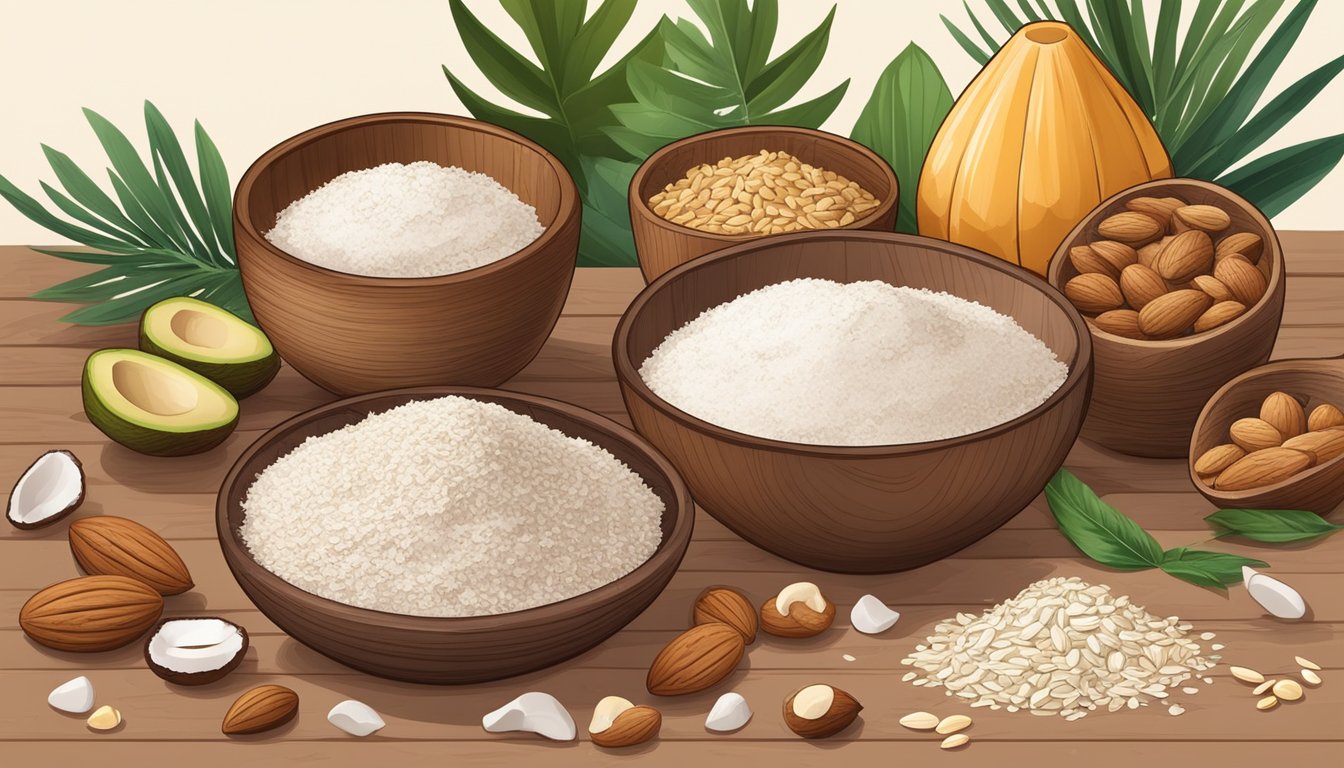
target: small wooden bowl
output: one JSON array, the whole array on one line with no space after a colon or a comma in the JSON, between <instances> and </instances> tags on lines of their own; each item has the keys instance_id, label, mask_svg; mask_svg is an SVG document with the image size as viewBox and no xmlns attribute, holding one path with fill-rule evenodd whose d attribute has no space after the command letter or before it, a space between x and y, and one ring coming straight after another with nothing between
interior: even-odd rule
<instances>
[{"instance_id":1,"label":"small wooden bowl","mask_svg":"<svg viewBox=\"0 0 1344 768\"><path fill-rule=\"evenodd\" d=\"M327 390L344 395L400 387L445 384L496 386L520 371L540 350L561 313L575 267L580 222L577 189L563 165L542 147L508 130L472 119L424 113L389 113L350 118L318 127L286 140L261 156L241 178L235 195L234 228L243 285L255 317L283 358L302 374ZM310 264L275 247L262 234L273 228L278 211L342 173L387 163L423 160L487 174L534 207L545 230L532 244L501 260L461 273L421 278L394 278L353 275Z\"/></svg>"},{"instance_id":2,"label":"small wooden bowl","mask_svg":"<svg viewBox=\"0 0 1344 768\"><path fill-rule=\"evenodd\" d=\"M1267 280L1267 290L1258 302L1237 319L1212 331L1169 340L1153 341L1131 339L1104 332L1089 324L1096 356L1092 403L1081 436L1110 449L1130 455L1160 458L1185 457L1199 412L1213 392L1233 377L1268 360L1276 340L1283 309L1285 290L1285 269L1281 247L1271 223L1248 201L1217 185L1193 179L1166 179L1139 184L1109 198L1078 224L1056 250L1048 268L1048 281L1059 289L1078 273L1068 256L1072 247L1100 239L1095 229L1100 221L1124 209L1125 202L1134 197L1177 196L1192 204L1214 204L1227 212L1233 221L1227 232L1253 232L1263 239L1263 253L1258 265Z\"/></svg>"},{"instance_id":3,"label":"small wooden bowl","mask_svg":"<svg viewBox=\"0 0 1344 768\"><path fill-rule=\"evenodd\" d=\"M758 546L803 565L836 572L879 573L914 568L952 554L998 528L1035 498L1062 464L1077 435L1086 410L1092 370L1091 343L1083 320L1065 297L1036 276L1007 262L956 244L913 235L852 231L786 234L729 247L671 270L641 292L620 319L612 355L624 400L636 428L678 467L699 504L739 535ZM764 286L805 276L847 282L874 280L947 292L980 303L1012 317L1051 348L1071 368L1064 384L1036 409L999 426L953 439L903 445L843 447L797 444L751 436L719 427L682 411L653 393L639 375L639 367L667 335L706 310Z\"/></svg>"},{"instance_id":4,"label":"small wooden bowl","mask_svg":"<svg viewBox=\"0 0 1344 768\"><path fill-rule=\"evenodd\" d=\"M1334 510L1344 499L1344 456L1339 456L1276 484L1242 491L1225 491L1213 489L1194 473L1194 461L1213 446L1229 442L1228 431L1233 422L1244 417L1258 415L1262 400L1272 392L1281 391L1296 397L1307 397L1307 411L1321 403L1344 404L1344 358L1280 360L1254 369L1238 376L1217 390L1200 413L1189 446L1189 474L1198 491L1211 502L1224 508L1273 509L1303 509L1325 515Z\"/></svg>"},{"instance_id":5,"label":"small wooden bowl","mask_svg":"<svg viewBox=\"0 0 1344 768\"><path fill-rule=\"evenodd\" d=\"M701 133L667 145L648 157L633 175L628 196L632 226L640 267L647 282L653 280L669 270L696 257L727 246L764 237L752 235L727 235L705 232L674 223L654 213L647 201L667 185L683 178L689 169L704 163L713 164L726 157L738 157L766 150L787 152L802 161L843 176L861 185L879 201L879 205L843 228L894 231L897 216L898 180L887 162L868 147L835 134L803 128L775 126L748 126Z\"/></svg>"},{"instance_id":6,"label":"small wooden bowl","mask_svg":"<svg viewBox=\"0 0 1344 768\"><path fill-rule=\"evenodd\" d=\"M589 650L631 621L657 597L674 574L689 544L694 517L689 491L672 466L643 439L621 425L577 407L549 399L499 390L456 387L425 387L370 394L336 401L296 416L267 432L243 453L225 478L216 505L217 530L224 557L240 587L267 617L300 642L341 663L373 675L418 683L459 684L494 680L545 668ZM256 563L238 534L245 515L240 505L257 474L310 436L323 434L404 403L454 394L500 405L606 449L632 469L663 500L662 541L649 560L618 580L568 600L506 614L457 618L410 616L351 606L314 595L287 582Z\"/></svg>"}]
</instances>

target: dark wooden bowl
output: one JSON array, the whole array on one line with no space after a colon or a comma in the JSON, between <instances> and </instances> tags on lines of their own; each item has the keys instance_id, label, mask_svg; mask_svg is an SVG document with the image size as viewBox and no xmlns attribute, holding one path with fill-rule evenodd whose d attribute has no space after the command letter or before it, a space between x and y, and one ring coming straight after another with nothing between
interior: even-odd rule
<instances>
[{"instance_id":1,"label":"dark wooden bowl","mask_svg":"<svg viewBox=\"0 0 1344 768\"><path fill-rule=\"evenodd\" d=\"M1243 491L1216 490L1200 480L1194 472L1193 463L1203 453L1216 445L1229 442L1228 429L1236 419L1258 415L1263 398L1275 391L1282 391L1296 397L1306 397L1308 410L1322 403L1344 405L1344 358L1282 360L1259 367L1240 375L1217 390L1200 413L1189 446L1189 473L1195 486L1208 500L1222 508L1277 509L1304 509L1324 515L1334 510L1344 499L1344 456L1339 456L1279 483Z\"/></svg>"},{"instance_id":2,"label":"dark wooden bowl","mask_svg":"<svg viewBox=\"0 0 1344 768\"><path fill-rule=\"evenodd\" d=\"M1059 288L1078 274L1067 254L1073 246L1100 239L1095 229L1101 220L1124 209L1125 201L1139 196L1177 196L1192 204L1214 204L1228 212L1233 222L1229 231L1249 231L1262 237L1264 249L1259 265L1269 284L1263 298L1239 318L1210 332L1162 341L1136 340L1114 335L1090 326L1095 354L1094 395L1081 436L1110 449L1131 455L1158 458L1185 457L1198 414L1213 392L1233 377L1268 360L1276 340L1283 309L1286 276L1281 246L1269 221L1248 201L1217 185L1193 179L1166 179L1136 185L1108 199L1076 226L1056 250L1048 269L1048 281Z\"/></svg>"},{"instance_id":3,"label":"dark wooden bowl","mask_svg":"<svg viewBox=\"0 0 1344 768\"><path fill-rule=\"evenodd\" d=\"M690 541L694 516L689 491L672 466L636 433L601 416L558 401L508 391L458 387L425 387L370 394L337 401L298 415L267 432L242 454L223 482L217 503L217 530L224 557L240 586L266 616L303 644L346 665L377 676L422 683L459 684L494 680L545 668L589 650L630 622L658 596L675 572ZM454 394L500 405L604 448L635 471L665 504L661 543L649 560L624 577L587 593L563 601L506 614L457 618L408 616L346 605L303 591L255 563L238 535L244 516L241 503L258 472L311 436L326 433L406 402Z\"/></svg>"},{"instance_id":4,"label":"dark wooden bowl","mask_svg":"<svg viewBox=\"0 0 1344 768\"><path fill-rule=\"evenodd\" d=\"M683 178L689 169L704 163L717 163L720 159L758 153L762 150L787 152L803 161L841 175L858 183L879 200L879 205L843 228L894 231L897 216L898 180L887 162L866 146L837 135L817 130L779 126L748 126L701 133L667 145L650 155L634 174L629 189L628 202L639 265L647 282L677 266L716 249L769 236L715 234L676 224L654 213L647 201L667 185Z\"/></svg>"},{"instance_id":5,"label":"dark wooden bowl","mask_svg":"<svg viewBox=\"0 0 1344 768\"><path fill-rule=\"evenodd\" d=\"M1040 278L1002 260L959 245L913 235L851 231L788 234L726 248L669 271L641 292L621 317L612 354L625 403L635 425L681 471L698 503L740 536L773 553L808 566L837 572L876 573L914 568L954 553L996 529L1032 501L1062 464L1078 432L1086 410L1092 370L1091 344L1082 318L1067 300ZM889 446L834 447L797 444L750 436L716 426L681 411L653 393L637 373L641 364L667 335L707 309L764 286L804 276L846 282L873 280L948 292L1006 313L1043 341L1071 368L1064 384L1040 406L1014 420L977 433L941 441Z\"/></svg>"},{"instance_id":6,"label":"dark wooden bowl","mask_svg":"<svg viewBox=\"0 0 1344 768\"><path fill-rule=\"evenodd\" d=\"M575 267L580 220L577 189L561 162L538 145L503 128L466 118L420 113L389 113L350 118L318 127L284 141L260 157L241 178L235 195L234 230L243 284L254 315L285 361L318 385L342 395L400 387L451 384L495 387L522 369L541 348L561 313ZM341 173L388 163L426 160L488 174L534 207L545 230L536 241L504 259L464 272L435 277L394 278L353 275L310 264L275 247L262 235L273 227L278 211Z\"/></svg>"}]
</instances>

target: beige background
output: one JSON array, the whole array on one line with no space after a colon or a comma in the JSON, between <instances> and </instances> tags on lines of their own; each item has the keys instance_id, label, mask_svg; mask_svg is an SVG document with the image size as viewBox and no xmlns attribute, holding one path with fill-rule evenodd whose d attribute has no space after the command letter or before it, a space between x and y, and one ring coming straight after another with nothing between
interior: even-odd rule
<instances>
[{"instance_id":1,"label":"beige background","mask_svg":"<svg viewBox=\"0 0 1344 768\"><path fill-rule=\"evenodd\" d=\"M466 56L453 26L447 0L56 0L0 0L0 67L5 116L0 151L0 171L30 194L41 196L36 180L53 178L38 146L42 141L64 151L91 172L106 162L79 110L91 106L143 143L142 100L152 99L182 134L199 117L220 147L235 182L253 158L283 138L326 121L363 113L401 109L465 113L439 69L445 63L475 88L492 93ZM830 52L805 95L816 95L845 77L853 78L844 102L824 128L847 134L882 68L913 39L939 63L955 94L973 77L977 67L955 44L937 17L941 12L962 23L966 16L957 0L838 0ZM1344 0L1324 0L1270 90L1274 92L1341 53ZM1281 228L1344 229L1337 204L1344 195L1344 170L1339 168L1275 221ZM1340 78L1262 151L1344 130L1344 78ZM830 4L813 0L782 0L780 46L787 46L823 17ZM0 243L51 243L54 237L7 206L0 204ZM680 0L641 0L630 29L642 35L662 13L686 13ZM466 0L506 40L519 45L523 39L494 0Z\"/></svg>"}]
</instances>

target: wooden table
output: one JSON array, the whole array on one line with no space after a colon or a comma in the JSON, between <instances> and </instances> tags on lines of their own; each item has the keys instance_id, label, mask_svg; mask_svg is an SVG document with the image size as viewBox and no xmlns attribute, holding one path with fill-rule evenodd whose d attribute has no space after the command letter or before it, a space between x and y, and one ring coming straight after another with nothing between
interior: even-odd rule
<instances>
[{"instance_id":1,"label":"wooden table","mask_svg":"<svg viewBox=\"0 0 1344 768\"><path fill-rule=\"evenodd\" d=\"M77 515L117 514L141 521L172 541L191 569L197 589L167 600L167 615L217 614L243 624L253 643L240 669L221 682L197 690L170 686L146 670L139 643L113 652L82 656L48 651L29 642L15 625L18 608L37 588L77 575L62 524L31 533L0 526L0 740L0 761L8 766L57 765L206 766L336 760L345 765L605 765L628 761L652 765L810 766L840 758L852 765L992 764L1126 766L1150 756L1180 764L1217 766L1336 760L1344 753L1344 600L1344 535L1300 547L1264 548L1224 540L1211 547L1268 559L1275 574L1298 587L1313 609L1309 621L1291 624L1268 619L1238 586L1224 596L1153 572L1116 573L1084 560L1056 530L1041 498L996 533L953 557L917 570L888 576L843 576L809 571L747 545L702 512L685 563L664 594L625 630L585 655L545 672L492 684L438 688L390 682L351 671L288 638L253 607L227 572L214 535L213 502L223 474L243 449L269 426L332 397L287 368L265 391L243 402L240 428L223 446L202 456L150 459L112 444L83 417L78 386L82 362L93 348L134 345L133 327L79 328L57 322L70 306L31 301L27 295L88 268L11 247L1 248L0 319L0 476L7 485L43 450L68 447L80 457L88 474L88 499ZM939 692L900 683L902 657L940 619L961 611L981 612L1039 578L1075 574L1129 595L1159 615L1178 614L1226 646L1223 661L1278 673L1294 673L1293 655L1307 656L1324 666L1325 685L1296 704L1258 713L1253 696L1220 665L1198 695L1174 695L1188 711L1176 718L1159 706L1071 721L975 709L970 746L956 753L940 753L936 737L907 731L896 720L909 711L966 712ZM687 624L690 601L708 584L730 583L760 601L787 583L814 579L840 608L835 628L809 641L762 639L730 681L712 693L652 702L666 715L660 740L622 753L603 752L587 742L585 728L597 698L614 693L645 703L644 675L655 652ZM616 318L643 283L635 269L583 269L577 275L565 313L541 355L507 387L571 402L626 421L608 352ZM1181 461L1135 460L1079 442L1066 465L1169 547L1206 541L1210 534L1201 518L1214 509L1193 491ZM1277 357L1338 355L1344 348L1344 234L1284 233L1291 278ZM782 702L796 687L824 681L850 691L866 706L860 724L830 742L806 743L786 730L779 715ZM528 689L551 692L567 705L580 727L579 744L549 744L534 736L486 734L479 717ZM302 711L294 724L275 734L229 740L218 732L222 714L241 690L266 682L282 683L299 692ZM113 734L96 734L44 704L49 689L80 673L93 679L99 701L120 708L126 723ZM326 709L348 696L369 703L388 721L385 730L361 741L327 724ZM848 609L863 593L874 593L903 612L897 627L880 637L863 636L848 627ZM757 714L737 735L712 735L701 724L717 692L741 691Z\"/></svg>"}]
</instances>

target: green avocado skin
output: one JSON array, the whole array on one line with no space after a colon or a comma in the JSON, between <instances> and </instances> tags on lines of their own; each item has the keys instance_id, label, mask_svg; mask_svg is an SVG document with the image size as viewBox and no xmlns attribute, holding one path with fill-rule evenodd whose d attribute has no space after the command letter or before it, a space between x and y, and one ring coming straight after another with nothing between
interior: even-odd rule
<instances>
[{"instance_id":1,"label":"green avocado skin","mask_svg":"<svg viewBox=\"0 0 1344 768\"><path fill-rule=\"evenodd\" d=\"M220 444L234 431L238 421L238 414L228 423L209 430L186 433L174 433L157 431L129 422L108 409L97 394L91 379L86 372L82 379L82 397L85 414L93 424L111 439L139 453L155 456L181 456L204 452Z\"/></svg>"},{"instance_id":2,"label":"green avocado skin","mask_svg":"<svg viewBox=\"0 0 1344 768\"><path fill-rule=\"evenodd\" d=\"M164 358L195 372L216 383L240 400L257 392L267 385L277 374L281 365L280 356L273 351L267 358L241 363L213 363L185 358L154 342L145 331L142 323L139 336L139 349L144 352Z\"/></svg>"}]
</instances>

